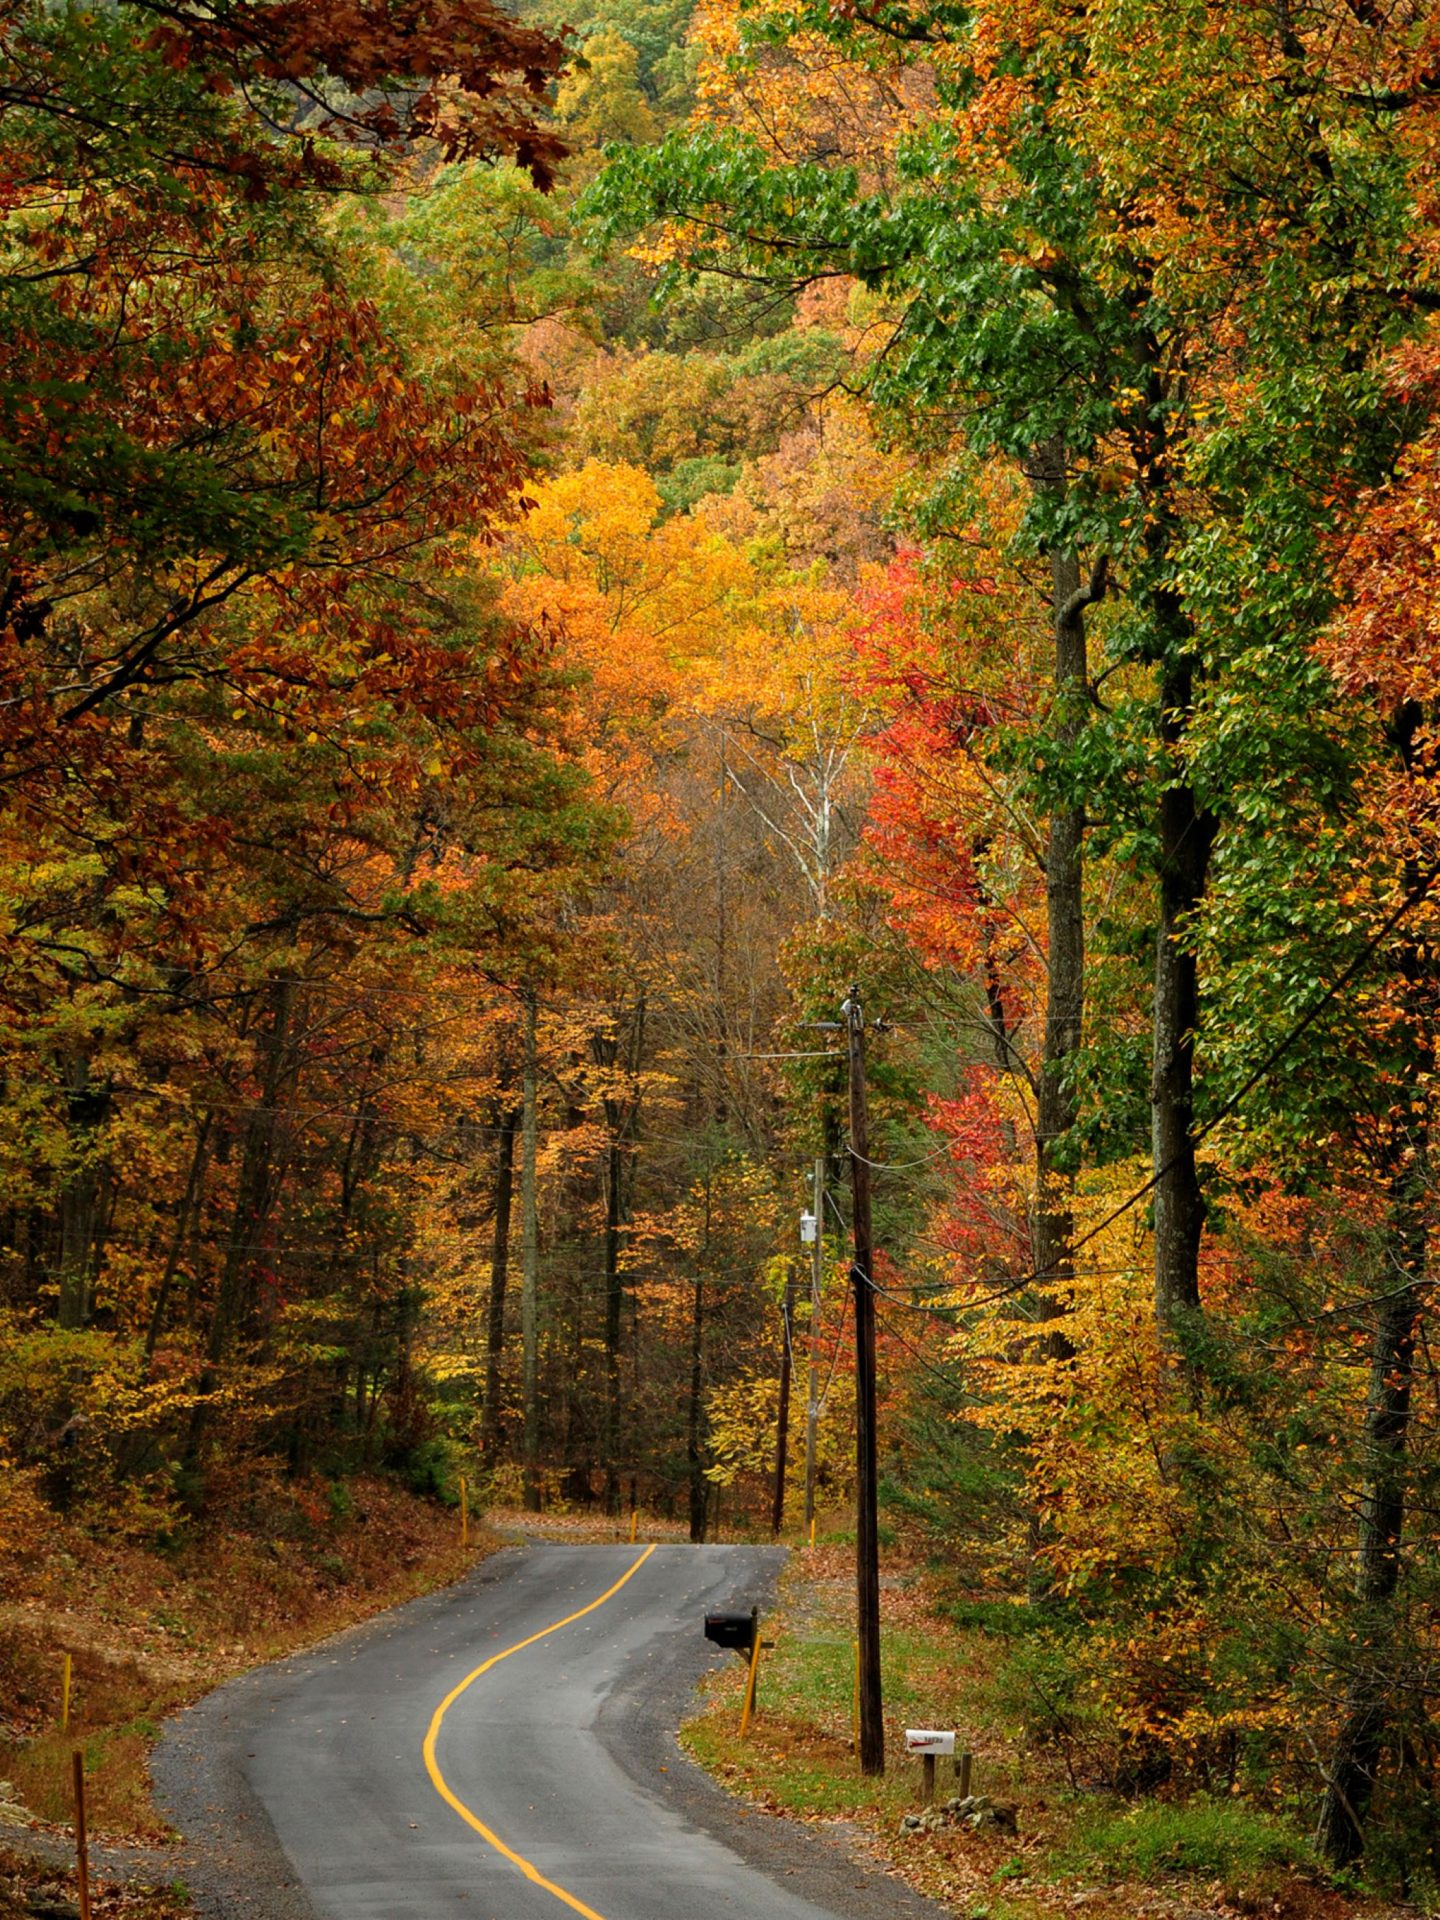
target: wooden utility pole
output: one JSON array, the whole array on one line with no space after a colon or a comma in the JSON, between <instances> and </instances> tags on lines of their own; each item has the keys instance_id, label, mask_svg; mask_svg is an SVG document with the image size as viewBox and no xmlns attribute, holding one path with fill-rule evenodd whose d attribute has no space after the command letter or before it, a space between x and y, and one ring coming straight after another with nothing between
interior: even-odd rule
<instances>
[{"instance_id":1,"label":"wooden utility pole","mask_svg":"<svg viewBox=\"0 0 1440 1920\"><path fill-rule=\"evenodd\" d=\"M487 1340L481 1432L481 1450L487 1460L493 1462L499 1447L501 1383L514 1178L515 1137L521 1120L519 1109L501 1109L498 1115L499 1127L494 1195L494 1218L490 1282L487 1313Z\"/></svg>"},{"instance_id":2,"label":"wooden utility pole","mask_svg":"<svg viewBox=\"0 0 1440 1920\"><path fill-rule=\"evenodd\" d=\"M856 1334L857 1613L860 1768L864 1775L879 1775L885 1771L879 1604L875 1317L868 1116L866 1091L863 1010L858 986L853 988L842 1008L848 1044L853 1253L852 1274Z\"/></svg>"},{"instance_id":3,"label":"wooden utility pole","mask_svg":"<svg viewBox=\"0 0 1440 1920\"><path fill-rule=\"evenodd\" d=\"M538 1135L537 1096L537 1010L535 990L528 988L525 997L522 1127L522 1265L523 1497L526 1510L538 1510L539 1407L538 1402L538 1222L537 1183Z\"/></svg>"},{"instance_id":4,"label":"wooden utility pole","mask_svg":"<svg viewBox=\"0 0 1440 1920\"><path fill-rule=\"evenodd\" d=\"M782 1308L782 1345L775 1475L772 1516L772 1534L778 1537L783 1527L788 1450L791 1385L795 1281L792 1267L787 1276Z\"/></svg>"},{"instance_id":5,"label":"wooden utility pole","mask_svg":"<svg viewBox=\"0 0 1440 1920\"><path fill-rule=\"evenodd\" d=\"M816 1454L819 1407L817 1393L817 1347L820 1325L821 1290L823 1281L824 1254L825 1161L822 1155L815 1160L812 1204L815 1224L812 1246L806 1439L804 1515L805 1538L809 1540L815 1512Z\"/></svg>"}]
</instances>

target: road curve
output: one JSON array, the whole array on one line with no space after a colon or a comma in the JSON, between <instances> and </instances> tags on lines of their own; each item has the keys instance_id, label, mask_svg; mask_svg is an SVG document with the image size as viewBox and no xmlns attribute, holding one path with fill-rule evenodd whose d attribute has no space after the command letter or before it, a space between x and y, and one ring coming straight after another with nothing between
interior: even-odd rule
<instances>
[{"instance_id":1,"label":"road curve","mask_svg":"<svg viewBox=\"0 0 1440 1920\"><path fill-rule=\"evenodd\" d=\"M791 1824L746 1813L679 1754L672 1732L700 1672L721 1658L701 1637L708 1608L765 1603L783 1553L737 1547L570 1547L545 1544L503 1551L459 1584L311 1651L227 1685L173 1722L153 1762L159 1800L189 1843L181 1868L203 1913L221 1920L608 1920L933 1920L940 1912L883 1872Z\"/></svg>"}]
</instances>

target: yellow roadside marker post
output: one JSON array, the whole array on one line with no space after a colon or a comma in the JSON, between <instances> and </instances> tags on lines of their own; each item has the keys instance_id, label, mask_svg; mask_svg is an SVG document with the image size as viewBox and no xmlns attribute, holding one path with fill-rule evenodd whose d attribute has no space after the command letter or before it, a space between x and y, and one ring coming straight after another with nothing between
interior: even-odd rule
<instances>
[{"instance_id":1,"label":"yellow roadside marker post","mask_svg":"<svg viewBox=\"0 0 1440 1920\"><path fill-rule=\"evenodd\" d=\"M74 1825L77 1860L77 1873L81 1920L91 1920L89 1879L88 1844L86 1821L83 1753L78 1748L73 1751L72 1763L75 1809Z\"/></svg>"},{"instance_id":2,"label":"yellow roadside marker post","mask_svg":"<svg viewBox=\"0 0 1440 1920\"><path fill-rule=\"evenodd\" d=\"M468 1506L466 1477L462 1475L459 1479L461 1534L461 1542L462 1548L468 1545Z\"/></svg>"},{"instance_id":3,"label":"yellow roadside marker post","mask_svg":"<svg viewBox=\"0 0 1440 1920\"><path fill-rule=\"evenodd\" d=\"M637 1510L633 1505L630 1514L630 1524L629 1539L632 1544L636 1543L637 1533Z\"/></svg>"},{"instance_id":4,"label":"yellow roadside marker post","mask_svg":"<svg viewBox=\"0 0 1440 1920\"><path fill-rule=\"evenodd\" d=\"M739 1731L742 1738L746 1736L755 1705L758 1667L760 1649L760 1637L757 1617L754 1626L750 1662Z\"/></svg>"},{"instance_id":5,"label":"yellow roadside marker post","mask_svg":"<svg viewBox=\"0 0 1440 1920\"><path fill-rule=\"evenodd\" d=\"M809 1527L809 1546L813 1550L815 1546L815 1541L816 1523L815 1518L812 1514Z\"/></svg>"},{"instance_id":6,"label":"yellow roadside marker post","mask_svg":"<svg viewBox=\"0 0 1440 1920\"><path fill-rule=\"evenodd\" d=\"M68 1731L72 1682L72 1655L68 1651L63 1654L62 1666L60 1729L62 1733Z\"/></svg>"}]
</instances>

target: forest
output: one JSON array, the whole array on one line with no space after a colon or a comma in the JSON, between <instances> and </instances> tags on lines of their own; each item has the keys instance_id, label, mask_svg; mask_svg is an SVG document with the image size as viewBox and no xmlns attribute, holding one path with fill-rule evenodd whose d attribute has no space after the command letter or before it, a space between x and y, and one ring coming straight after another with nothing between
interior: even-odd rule
<instances>
[{"instance_id":1,"label":"forest","mask_svg":"<svg viewBox=\"0 0 1440 1920\"><path fill-rule=\"evenodd\" d=\"M1329 1866L1440 1899L1440 1373L1432 1340L1440 888L1440 12L1423 0L582 0L91 0L3 0L0 50L0 1554L57 1513L102 1539L166 1541L236 1516L263 1486L389 1474L430 1498L667 1515L690 1533L799 1524L807 1392L817 1401L816 1500L843 1515L854 1493L847 1000L866 1011L883 1512L990 1625L1032 1730L1120 1795L1227 1795L1292 1815ZM819 1284L798 1224L821 1194Z\"/></svg>"}]
</instances>

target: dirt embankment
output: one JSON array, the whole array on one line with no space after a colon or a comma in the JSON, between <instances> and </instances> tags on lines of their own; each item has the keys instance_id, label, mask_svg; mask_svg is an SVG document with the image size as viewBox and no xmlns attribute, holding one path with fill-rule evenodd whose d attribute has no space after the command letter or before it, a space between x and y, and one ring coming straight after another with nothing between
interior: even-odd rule
<instances>
[{"instance_id":1,"label":"dirt embankment","mask_svg":"<svg viewBox=\"0 0 1440 1920\"><path fill-rule=\"evenodd\" d=\"M169 1836L151 1801L147 1759L164 1717L233 1675L451 1581L499 1542L494 1534L473 1524L462 1548L457 1514L385 1480L291 1483L249 1475L213 1489L206 1517L152 1542L55 1518L36 1528L0 1562L0 1920L76 1912L71 1830L73 1752L84 1754L91 1828L99 1867L95 1920L164 1920L186 1910L167 1856ZM64 1655L71 1673L68 1725L62 1727Z\"/></svg>"}]
</instances>

